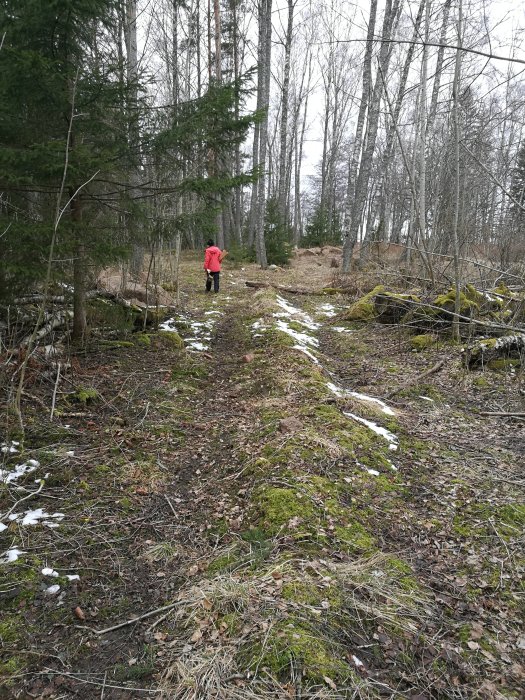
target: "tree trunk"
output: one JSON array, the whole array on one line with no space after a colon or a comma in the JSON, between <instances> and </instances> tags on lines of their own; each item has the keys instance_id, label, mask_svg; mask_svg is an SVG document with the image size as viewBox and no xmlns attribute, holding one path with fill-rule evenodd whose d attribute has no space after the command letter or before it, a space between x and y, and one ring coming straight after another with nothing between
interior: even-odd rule
<instances>
[{"instance_id":1,"label":"tree trunk","mask_svg":"<svg viewBox=\"0 0 525 700\"><path fill-rule=\"evenodd\" d=\"M87 261L82 232L76 229L75 234L75 247L73 265L73 318L72 341L80 343L84 340L86 329L86 319ZM82 207L80 194L71 200L71 218L74 226L77 227L82 223ZM70 197L79 188L71 188Z\"/></svg>"},{"instance_id":2,"label":"tree trunk","mask_svg":"<svg viewBox=\"0 0 525 700\"><path fill-rule=\"evenodd\" d=\"M354 141L351 152L348 171L344 224L346 230L349 231L352 206L354 199L357 175L362 145L365 119L370 99L372 79L372 61L377 11L377 0L371 0L366 44L363 65L362 90Z\"/></svg>"},{"instance_id":3,"label":"tree trunk","mask_svg":"<svg viewBox=\"0 0 525 700\"><path fill-rule=\"evenodd\" d=\"M284 66L283 84L282 91L282 104L280 130L279 175L278 173L278 207L283 221L290 219L286 212L287 195L287 149L289 98L290 72L294 8L295 4L294 0L288 0L288 17L285 41Z\"/></svg>"},{"instance_id":4,"label":"tree trunk","mask_svg":"<svg viewBox=\"0 0 525 700\"><path fill-rule=\"evenodd\" d=\"M452 327L453 336L455 340L460 340L459 318L461 307L461 286L460 267L459 234L458 230L460 215L460 132L459 109L459 93L461 78L461 52L458 47L456 54L453 87L453 115L454 139L455 190L454 213L452 230L455 285L455 298L454 317ZM458 0L457 43L461 46L463 32L462 31L463 12L462 0Z\"/></svg>"},{"instance_id":5,"label":"tree trunk","mask_svg":"<svg viewBox=\"0 0 525 700\"><path fill-rule=\"evenodd\" d=\"M262 73L263 83L258 89L262 89L262 102L263 116L261 121L260 130L259 164L261 171L257 189L257 214L256 237L256 247L257 261L264 270L267 266L266 249L264 235L266 192L266 158L267 152L269 96L271 69L271 50L272 18L271 14L272 0L260 0L260 8L259 19L260 23L259 38L263 47L263 69Z\"/></svg>"},{"instance_id":6,"label":"tree trunk","mask_svg":"<svg viewBox=\"0 0 525 700\"><path fill-rule=\"evenodd\" d=\"M383 83L380 74L386 77L391 55L391 45L389 41L391 37L395 19L397 18L401 0L387 0L382 32L382 40L378 62L378 72L369 106L366 132L363 151L359 167L349 220L345 225L346 229L346 237L343 249L343 272L347 273L350 267L353 251L358 238L358 233L363 221L363 216L368 193L368 189L379 122L381 97L383 92Z\"/></svg>"}]
</instances>

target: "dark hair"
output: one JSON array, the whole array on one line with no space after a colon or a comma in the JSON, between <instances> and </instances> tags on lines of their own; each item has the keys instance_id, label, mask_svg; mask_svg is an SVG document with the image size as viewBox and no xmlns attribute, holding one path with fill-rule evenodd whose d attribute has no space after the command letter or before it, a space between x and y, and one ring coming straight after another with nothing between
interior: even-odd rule
<instances>
[{"instance_id":1,"label":"dark hair","mask_svg":"<svg viewBox=\"0 0 525 700\"><path fill-rule=\"evenodd\" d=\"M208 239L207 244L207 246L212 246L214 245L214 241L212 239Z\"/></svg>"}]
</instances>

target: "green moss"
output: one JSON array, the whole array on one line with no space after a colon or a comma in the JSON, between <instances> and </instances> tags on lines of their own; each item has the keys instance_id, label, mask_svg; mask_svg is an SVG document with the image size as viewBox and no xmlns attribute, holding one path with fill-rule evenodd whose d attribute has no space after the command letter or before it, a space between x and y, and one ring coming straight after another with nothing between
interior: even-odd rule
<instances>
[{"instance_id":1,"label":"green moss","mask_svg":"<svg viewBox=\"0 0 525 700\"><path fill-rule=\"evenodd\" d=\"M73 394L69 397L85 405L89 403L96 402L100 397L99 393L95 388L91 387L84 388L80 388Z\"/></svg>"},{"instance_id":2,"label":"green moss","mask_svg":"<svg viewBox=\"0 0 525 700\"><path fill-rule=\"evenodd\" d=\"M137 344L138 345L144 347L150 347L151 345L151 335L149 334L142 333L135 336L135 340Z\"/></svg>"},{"instance_id":3,"label":"green moss","mask_svg":"<svg viewBox=\"0 0 525 700\"><path fill-rule=\"evenodd\" d=\"M472 383L474 387L481 388L485 388L490 386L490 382L484 377L478 377L474 379Z\"/></svg>"},{"instance_id":4,"label":"green moss","mask_svg":"<svg viewBox=\"0 0 525 700\"><path fill-rule=\"evenodd\" d=\"M496 510L497 517L505 524L518 527L525 527L525 504L514 503L516 504L508 504L498 507Z\"/></svg>"},{"instance_id":5,"label":"green moss","mask_svg":"<svg viewBox=\"0 0 525 700\"><path fill-rule=\"evenodd\" d=\"M180 350L184 348L184 341L178 333L174 331L166 331L162 330L157 332L157 336L163 343L167 347L173 349Z\"/></svg>"},{"instance_id":6,"label":"green moss","mask_svg":"<svg viewBox=\"0 0 525 700\"><path fill-rule=\"evenodd\" d=\"M131 511L133 508L133 504L130 498L126 497L123 497L123 498L119 500L119 503L122 508L126 511Z\"/></svg>"},{"instance_id":7,"label":"green moss","mask_svg":"<svg viewBox=\"0 0 525 700\"><path fill-rule=\"evenodd\" d=\"M340 610L343 606L343 598L341 589L337 585L333 585L326 587L319 587L314 581L308 580L303 580L299 581L295 580L284 584L281 591L281 595L284 600L301 605L317 607L321 607L324 602L328 602L331 610Z\"/></svg>"},{"instance_id":8,"label":"green moss","mask_svg":"<svg viewBox=\"0 0 525 700\"><path fill-rule=\"evenodd\" d=\"M336 526L334 530L335 537L345 550L357 554L370 553L374 551L375 547L375 539L369 534L361 523L355 521L348 525L344 526Z\"/></svg>"},{"instance_id":9,"label":"green moss","mask_svg":"<svg viewBox=\"0 0 525 700\"><path fill-rule=\"evenodd\" d=\"M385 289L383 285L379 285L353 304L348 311L344 314L344 318L348 320L356 320L365 321L372 320L376 315L374 300L375 296L384 293Z\"/></svg>"},{"instance_id":10,"label":"green moss","mask_svg":"<svg viewBox=\"0 0 525 700\"><path fill-rule=\"evenodd\" d=\"M396 581L397 585L405 591L414 591L420 588L419 584L413 573L412 569L407 563L390 554L386 560L385 567L392 579Z\"/></svg>"},{"instance_id":11,"label":"green moss","mask_svg":"<svg viewBox=\"0 0 525 700\"><path fill-rule=\"evenodd\" d=\"M25 666L23 659L18 656L12 656L4 661L0 661L0 679L4 679L5 686L12 686L14 683L14 679L10 679L11 676L14 676L24 670Z\"/></svg>"},{"instance_id":12,"label":"green moss","mask_svg":"<svg viewBox=\"0 0 525 700\"><path fill-rule=\"evenodd\" d=\"M195 357L186 354L184 355L180 355L177 365L173 367L171 375L171 380L177 383L185 379L203 379L207 377L208 371L206 364Z\"/></svg>"},{"instance_id":13,"label":"green moss","mask_svg":"<svg viewBox=\"0 0 525 700\"><path fill-rule=\"evenodd\" d=\"M517 367L521 365L520 359L514 358L500 358L496 359L493 359L488 362L486 366L490 369L497 370L506 370L510 368Z\"/></svg>"},{"instance_id":14,"label":"green moss","mask_svg":"<svg viewBox=\"0 0 525 700\"><path fill-rule=\"evenodd\" d=\"M20 638L22 630L22 625L18 618L14 616L10 616L3 619L0 623L0 642L4 645L18 641Z\"/></svg>"},{"instance_id":15,"label":"green moss","mask_svg":"<svg viewBox=\"0 0 525 700\"><path fill-rule=\"evenodd\" d=\"M455 307L456 293L455 289L451 289L445 294L440 295L433 301L433 305L443 308L449 311L453 311ZM479 309L479 305L464 293L460 291L460 313L466 315L475 310Z\"/></svg>"},{"instance_id":16,"label":"green moss","mask_svg":"<svg viewBox=\"0 0 525 700\"><path fill-rule=\"evenodd\" d=\"M479 307L480 307L487 302L487 298L480 292L471 284L467 284L464 291L465 297L470 301L474 303Z\"/></svg>"},{"instance_id":17,"label":"green moss","mask_svg":"<svg viewBox=\"0 0 525 700\"><path fill-rule=\"evenodd\" d=\"M255 502L261 513L262 520L267 523L268 531L273 534L277 532L281 527L285 525L293 518L299 518L302 523L306 522L310 523L318 520L313 504L305 497L290 488L283 488L271 487L263 489L257 494Z\"/></svg>"},{"instance_id":18,"label":"green moss","mask_svg":"<svg viewBox=\"0 0 525 700\"><path fill-rule=\"evenodd\" d=\"M411 347L418 352L430 347L434 345L436 341L436 337L431 334L422 334L413 336L410 340Z\"/></svg>"},{"instance_id":19,"label":"green moss","mask_svg":"<svg viewBox=\"0 0 525 700\"><path fill-rule=\"evenodd\" d=\"M208 566L207 571L208 575L214 575L223 572L231 571L238 564L239 560L238 555L231 551L227 553L219 556L212 561Z\"/></svg>"},{"instance_id":20,"label":"green moss","mask_svg":"<svg viewBox=\"0 0 525 700\"><path fill-rule=\"evenodd\" d=\"M343 661L344 651L333 645L329 645L320 636L318 630L310 629L307 623L289 617L288 620L275 624L266 640L264 645L256 644L250 651L247 665L250 669L256 667L267 668L276 678L284 678L289 672L290 665L299 663L303 676L306 680L324 683L324 678L329 677L335 682L348 682L353 676L353 672L347 663Z\"/></svg>"},{"instance_id":21,"label":"green moss","mask_svg":"<svg viewBox=\"0 0 525 700\"><path fill-rule=\"evenodd\" d=\"M111 471L111 467L107 465L97 465L94 470L97 474L102 475L109 473Z\"/></svg>"}]
</instances>

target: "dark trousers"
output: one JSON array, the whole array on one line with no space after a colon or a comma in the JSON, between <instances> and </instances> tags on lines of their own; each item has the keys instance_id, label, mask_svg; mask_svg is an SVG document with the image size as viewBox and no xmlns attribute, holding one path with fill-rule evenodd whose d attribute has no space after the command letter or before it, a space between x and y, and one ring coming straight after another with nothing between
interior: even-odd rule
<instances>
[{"instance_id":1,"label":"dark trousers","mask_svg":"<svg viewBox=\"0 0 525 700\"><path fill-rule=\"evenodd\" d=\"M206 292L211 292L212 280L215 294L219 291L219 280L220 272L212 272L207 274L206 285Z\"/></svg>"}]
</instances>

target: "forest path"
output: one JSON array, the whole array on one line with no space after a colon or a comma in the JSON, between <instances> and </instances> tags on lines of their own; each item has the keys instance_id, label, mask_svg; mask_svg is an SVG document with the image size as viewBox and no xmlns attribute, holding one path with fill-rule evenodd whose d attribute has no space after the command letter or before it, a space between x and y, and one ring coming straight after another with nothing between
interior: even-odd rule
<instances>
[{"instance_id":1,"label":"forest path","mask_svg":"<svg viewBox=\"0 0 525 700\"><path fill-rule=\"evenodd\" d=\"M61 406L60 425L50 426L36 412L32 453L50 473L41 503L66 514L57 530L20 528L7 533L26 553L11 571L3 654L14 677L0 697L101 698L117 700L154 696L179 699L333 698L360 697L496 698L521 687L521 579L523 568L523 477L519 451L523 432L518 424L509 436L506 424L477 415L481 405L502 400L515 380L509 375L484 387L460 370L456 348L446 345L421 355L407 352L406 340L392 327L341 325L334 317L343 301L310 296L295 298L245 290L239 271L224 281L225 291L216 296L193 292L186 310L174 321L190 350L180 353L169 332L136 336L134 345L99 350L80 358L74 369L74 385L95 387L101 399L79 410L66 402ZM424 386L415 385L388 403L395 416L373 401L433 362L435 353L447 359L447 370ZM178 606L100 636L94 633L174 602ZM51 579L39 573L44 566L59 571L60 593L46 594ZM396 450L390 440L371 425L395 435ZM65 573L80 573L80 581L66 582Z\"/></svg>"}]
</instances>

